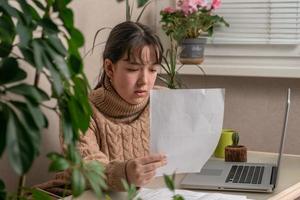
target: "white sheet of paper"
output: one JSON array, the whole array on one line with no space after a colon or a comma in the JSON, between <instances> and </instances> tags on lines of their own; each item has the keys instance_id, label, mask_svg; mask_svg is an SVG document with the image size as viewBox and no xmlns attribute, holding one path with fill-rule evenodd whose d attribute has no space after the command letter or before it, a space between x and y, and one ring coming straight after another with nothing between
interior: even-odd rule
<instances>
[{"instance_id":1,"label":"white sheet of paper","mask_svg":"<svg viewBox=\"0 0 300 200\"><path fill-rule=\"evenodd\" d=\"M169 90L152 90L150 96L150 151L153 153L165 153L167 156L168 164L158 169L156 175L160 176L164 174L171 174L175 171L178 173L186 173L199 172L212 154L218 142L221 132L223 122L224 108L224 89L183 89Z\"/></svg>"},{"instance_id":2,"label":"white sheet of paper","mask_svg":"<svg viewBox=\"0 0 300 200\"><path fill-rule=\"evenodd\" d=\"M209 193L199 192L184 190L175 190L175 193L180 195L184 197L185 200L246 200L247 198L246 196L238 195L233 195L218 193ZM139 192L137 197L135 199L140 198L144 200L171 200L173 195L174 195L170 190L166 188L153 189L141 188Z\"/></svg>"}]
</instances>

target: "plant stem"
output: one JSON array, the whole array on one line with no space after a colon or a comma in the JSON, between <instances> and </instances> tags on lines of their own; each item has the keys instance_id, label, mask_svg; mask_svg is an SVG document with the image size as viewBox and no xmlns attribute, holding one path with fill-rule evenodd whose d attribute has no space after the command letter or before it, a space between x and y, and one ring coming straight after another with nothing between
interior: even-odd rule
<instances>
[{"instance_id":1,"label":"plant stem","mask_svg":"<svg viewBox=\"0 0 300 200\"><path fill-rule=\"evenodd\" d=\"M34 84L35 87L38 87L39 82L40 78L40 72L37 71L35 75Z\"/></svg>"},{"instance_id":2,"label":"plant stem","mask_svg":"<svg viewBox=\"0 0 300 200\"><path fill-rule=\"evenodd\" d=\"M25 186L26 176L27 175L21 175L19 179L18 187L17 198L17 199L21 199L21 198L23 194L23 187Z\"/></svg>"},{"instance_id":3,"label":"plant stem","mask_svg":"<svg viewBox=\"0 0 300 200\"><path fill-rule=\"evenodd\" d=\"M40 106L41 106L47 109L54 111L57 115L57 116L61 117L61 115L57 107L58 106L52 107L51 107L41 103Z\"/></svg>"},{"instance_id":4,"label":"plant stem","mask_svg":"<svg viewBox=\"0 0 300 200\"><path fill-rule=\"evenodd\" d=\"M126 21L130 21L131 19L130 13L130 9L129 0L126 0Z\"/></svg>"},{"instance_id":5,"label":"plant stem","mask_svg":"<svg viewBox=\"0 0 300 200\"><path fill-rule=\"evenodd\" d=\"M5 94L6 90L6 89L5 85L1 85L0 88L0 95L3 94Z\"/></svg>"}]
</instances>

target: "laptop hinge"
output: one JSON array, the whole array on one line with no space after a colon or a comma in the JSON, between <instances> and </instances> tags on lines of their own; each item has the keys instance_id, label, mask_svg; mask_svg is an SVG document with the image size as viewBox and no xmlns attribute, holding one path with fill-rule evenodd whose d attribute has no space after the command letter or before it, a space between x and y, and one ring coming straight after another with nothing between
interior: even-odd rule
<instances>
[{"instance_id":1,"label":"laptop hinge","mask_svg":"<svg viewBox=\"0 0 300 200\"><path fill-rule=\"evenodd\" d=\"M275 166L272 167L272 172L271 177L270 184L272 184L275 189L277 177L277 167Z\"/></svg>"}]
</instances>

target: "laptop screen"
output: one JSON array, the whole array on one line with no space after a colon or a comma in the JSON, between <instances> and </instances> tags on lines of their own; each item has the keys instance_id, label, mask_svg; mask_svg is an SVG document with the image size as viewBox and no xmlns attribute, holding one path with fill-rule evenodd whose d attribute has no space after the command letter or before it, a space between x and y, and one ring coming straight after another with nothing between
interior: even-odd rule
<instances>
[{"instance_id":1,"label":"laptop screen","mask_svg":"<svg viewBox=\"0 0 300 200\"><path fill-rule=\"evenodd\" d=\"M280 165L281 161L281 157L283 153L284 146L286 135L287 126L288 122L288 118L290 109L290 100L291 90L292 89L288 88L287 95L286 106L284 118L284 123L281 138L279 150L279 155L277 161L277 168L275 176L274 187L275 188L277 184L277 178L279 175Z\"/></svg>"}]
</instances>

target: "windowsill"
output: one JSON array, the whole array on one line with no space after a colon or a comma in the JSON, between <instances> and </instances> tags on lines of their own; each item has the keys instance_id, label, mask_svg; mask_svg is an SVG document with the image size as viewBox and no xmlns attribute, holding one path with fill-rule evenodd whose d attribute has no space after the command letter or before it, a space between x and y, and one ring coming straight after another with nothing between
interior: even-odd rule
<instances>
[{"instance_id":1,"label":"windowsill","mask_svg":"<svg viewBox=\"0 0 300 200\"><path fill-rule=\"evenodd\" d=\"M254 66L236 66L214 65L200 65L204 71L205 75L212 76L235 76L258 77L263 77L286 78L300 78L300 67L290 66L292 67L286 66L258 66L260 67ZM185 65L179 69L179 74L186 75L204 75L201 69L195 65ZM165 75L165 73L162 69L161 73ZM178 64L178 68L182 65Z\"/></svg>"}]
</instances>

